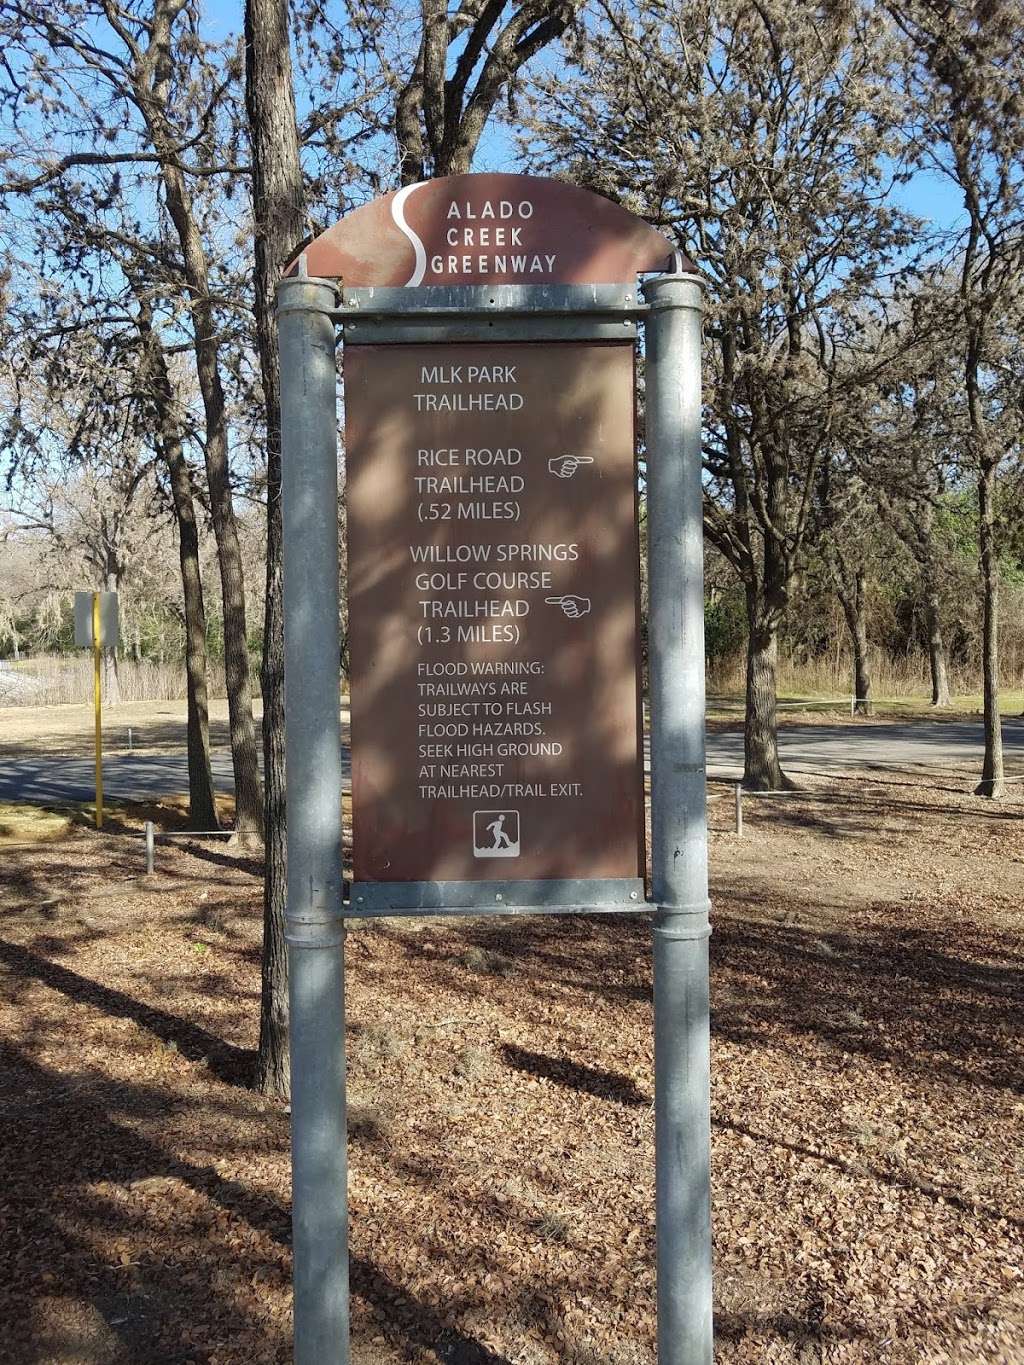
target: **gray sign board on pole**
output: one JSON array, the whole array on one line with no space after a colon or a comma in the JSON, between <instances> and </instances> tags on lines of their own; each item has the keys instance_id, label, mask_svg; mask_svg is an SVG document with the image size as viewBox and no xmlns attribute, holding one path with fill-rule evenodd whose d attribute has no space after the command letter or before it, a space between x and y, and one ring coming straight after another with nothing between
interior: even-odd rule
<instances>
[{"instance_id":1,"label":"gray sign board on pole","mask_svg":"<svg viewBox=\"0 0 1024 1365\"><path fill-rule=\"evenodd\" d=\"M89 591L76 591L74 597L74 641L77 648L93 648L93 593ZM116 648L119 639L118 596L117 592L99 592L99 614L100 636L99 643L102 648Z\"/></svg>"}]
</instances>

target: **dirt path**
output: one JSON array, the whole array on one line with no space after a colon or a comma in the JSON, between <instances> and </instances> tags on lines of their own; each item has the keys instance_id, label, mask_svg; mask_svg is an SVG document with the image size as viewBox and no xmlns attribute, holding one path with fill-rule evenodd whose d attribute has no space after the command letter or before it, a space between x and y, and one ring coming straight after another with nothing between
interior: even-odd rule
<instances>
[{"instance_id":1,"label":"dirt path","mask_svg":"<svg viewBox=\"0 0 1024 1365\"><path fill-rule=\"evenodd\" d=\"M727 833L728 804L713 805L713 1120L718 1361L756 1365L1024 1361L1021 969L1022 843L1016 814L910 782L828 785L748 811L746 838ZM162 846L156 879L140 878L137 846L88 833L6 861L1 887L0 1101L7 1127L0 1207L0 1360L11 1365L247 1365L288 1361L288 1133L285 1113L246 1091L258 1000L259 868L214 845ZM652 1150L649 925L635 919L383 923L354 929L348 940L354 1356L357 1365L653 1365Z\"/></svg>"}]
</instances>

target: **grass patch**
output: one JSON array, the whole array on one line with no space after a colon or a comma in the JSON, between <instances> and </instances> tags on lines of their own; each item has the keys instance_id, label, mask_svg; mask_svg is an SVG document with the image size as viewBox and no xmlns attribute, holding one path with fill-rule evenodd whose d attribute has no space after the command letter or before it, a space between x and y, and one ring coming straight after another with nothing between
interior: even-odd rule
<instances>
[{"instance_id":1,"label":"grass patch","mask_svg":"<svg viewBox=\"0 0 1024 1365\"><path fill-rule=\"evenodd\" d=\"M462 966L471 971L483 974L489 974L504 978L510 976L514 970L514 963L508 958L491 950L471 945L460 955L459 960Z\"/></svg>"},{"instance_id":2,"label":"grass patch","mask_svg":"<svg viewBox=\"0 0 1024 1365\"><path fill-rule=\"evenodd\" d=\"M984 709L981 693L961 694L953 697L948 707L932 708L929 694L911 694L894 698L884 696L879 688L879 700L871 700L871 717L875 719L938 721L951 720L980 715ZM814 715L851 719L849 694L840 699L833 693L788 690L778 696L780 718ZM735 721L744 714L744 699L742 693L718 692L708 696L707 713L709 719L719 721ZM1014 689L1000 692L1000 712L1005 717L1020 715L1024 709L1024 690Z\"/></svg>"},{"instance_id":3,"label":"grass patch","mask_svg":"<svg viewBox=\"0 0 1024 1365\"><path fill-rule=\"evenodd\" d=\"M91 801L48 804L26 802L0 802L0 848L27 846L55 841L68 837L75 831L95 831L95 804ZM174 793L162 797L143 800L104 800L103 834L139 833L147 821L154 823L157 833L183 832L188 830L189 798L187 793ZM218 794L217 807L221 829L230 834L234 819L234 798Z\"/></svg>"},{"instance_id":4,"label":"grass patch","mask_svg":"<svg viewBox=\"0 0 1024 1365\"><path fill-rule=\"evenodd\" d=\"M182 831L188 829L189 797L187 791L141 800L116 801L109 804L111 816L116 818L124 825L143 825L148 821L152 822L158 831ZM216 805L219 823L222 829L230 831L233 823L235 803L234 798L218 792Z\"/></svg>"},{"instance_id":5,"label":"grass patch","mask_svg":"<svg viewBox=\"0 0 1024 1365\"><path fill-rule=\"evenodd\" d=\"M354 1057L364 1062L379 1059L391 1060L400 1056L406 1051L406 1043L393 1030L384 1025L370 1024L356 1030L354 1027L350 1031L351 1038L350 1049Z\"/></svg>"},{"instance_id":6,"label":"grass patch","mask_svg":"<svg viewBox=\"0 0 1024 1365\"><path fill-rule=\"evenodd\" d=\"M488 1054L484 1049L471 1045L467 1045L460 1049L455 1062L455 1074L470 1080L479 1078L486 1071L488 1060Z\"/></svg>"},{"instance_id":7,"label":"grass patch","mask_svg":"<svg viewBox=\"0 0 1024 1365\"><path fill-rule=\"evenodd\" d=\"M539 1238L545 1242L555 1244L564 1244L569 1240L570 1226L567 1220L556 1212L547 1211L534 1223L534 1228Z\"/></svg>"},{"instance_id":8,"label":"grass patch","mask_svg":"<svg viewBox=\"0 0 1024 1365\"><path fill-rule=\"evenodd\" d=\"M7 847L50 842L67 836L76 820L77 811L67 808L35 806L30 804L1 802L0 807L0 847Z\"/></svg>"},{"instance_id":9,"label":"grass patch","mask_svg":"<svg viewBox=\"0 0 1024 1365\"><path fill-rule=\"evenodd\" d=\"M389 1116L378 1109L368 1106L350 1106L348 1110L348 1132L353 1141L359 1142L372 1146L386 1142L389 1130Z\"/></svg>"}]
</instances>

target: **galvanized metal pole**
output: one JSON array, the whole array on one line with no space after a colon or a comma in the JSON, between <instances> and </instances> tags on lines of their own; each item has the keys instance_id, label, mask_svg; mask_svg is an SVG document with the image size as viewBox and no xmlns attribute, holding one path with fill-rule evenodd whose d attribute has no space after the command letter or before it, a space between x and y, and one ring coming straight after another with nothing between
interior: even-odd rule
<instances>
[{"instance_id":1,"label":"galvanized metal pole","mask_svg":"<svg viewBox=\"0 0 1024 1365\"><path fill-rule=\"evenodd\" d=\"M155 855L155 828L152 820L145 822L145 843L146 871L147 875L152 875L154 871Z\"/></svg>"},{"instance_id":2,"label":"galvanized metal pole","mask_svg":"<svg viewBox=\"0 0 1024 1365\"><path fill-rule=\"evenodd\" d=\"M288 877L286 927L289 954L293 1207L294 1359L297 1365L349 1365L349 1318L342 889L342 787L339 678L336 365L333 285L299 276L282 281L278 289L278 322L281 372Z\"/></svg>"},{"instance_id":3,"label":"galvanized metal pole","mask_svg":"<svg viewBox=\"0 0 1024 1365\"><path fill-rule=\"evenodd\" d=\"M693 273L656 276L643 287L650 309L646 331L646 436L648 459L649 619L652 801L652 888L655 905L654 964L658 1365L711 1365L713 1350L710 1197L710 1100L707 843L704 728L705 711L701 446L701 281Z\"/></svg>"}]
</instances>

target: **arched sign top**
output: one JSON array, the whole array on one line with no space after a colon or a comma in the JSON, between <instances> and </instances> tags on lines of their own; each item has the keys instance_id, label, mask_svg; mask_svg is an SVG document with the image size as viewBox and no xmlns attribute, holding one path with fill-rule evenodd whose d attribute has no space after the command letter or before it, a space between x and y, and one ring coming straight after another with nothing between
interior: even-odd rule
<instances>
[{"instance_id":1,"label":"arched sign top","mask_svg":"<svg viewBox=\"0 0 1024 1365\"><path fill-rule=\"evenodd\" d=\"M674 251L671 242L647 223L602 196L558 180L525 175L484 173L449 176L413 184L356 209L305 247L307 273L312 276L341 279L347 287L385 286L633 284L638 273L667 269Z\"/></svg>"}]
</instances>

